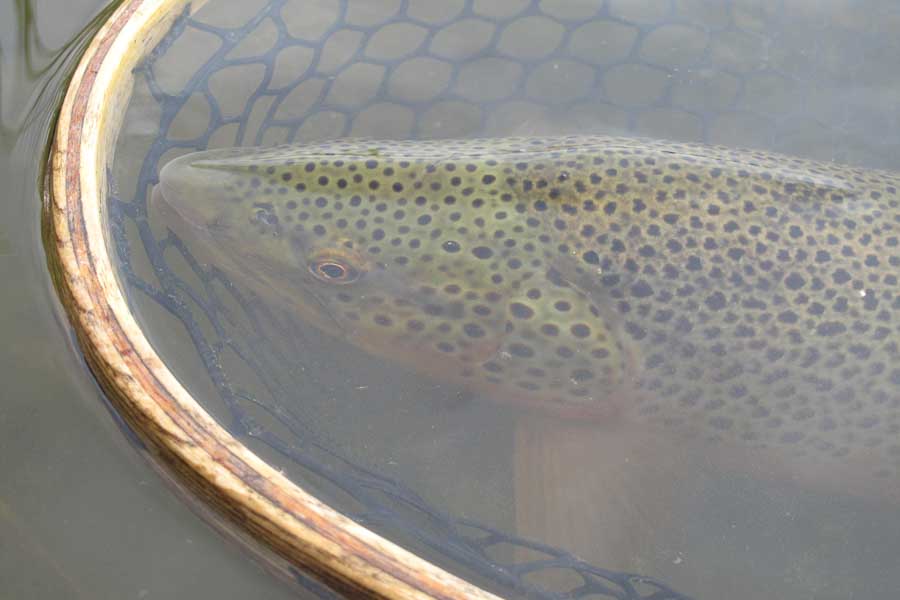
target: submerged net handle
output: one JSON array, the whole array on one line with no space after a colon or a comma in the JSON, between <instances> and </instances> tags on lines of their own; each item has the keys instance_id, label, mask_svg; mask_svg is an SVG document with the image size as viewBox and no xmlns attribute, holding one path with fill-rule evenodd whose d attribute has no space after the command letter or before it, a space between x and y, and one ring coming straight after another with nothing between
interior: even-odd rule
<instances>
[{"instance_id":1,"label":"submerged net handle","mask_svg":"<svg viewBox=\"0 0 900 600\"><path fill-rule=\"evenodd\" d=\"M96 35L73 75L60 114L53 146L45 235L51 274L88 364L112 403L145 444L159 466L213 508L238 538L261 542L282 572L303 571L339 590L370 598L491 598L495 597L388 541L327 506L271 467L220 426L179 382L150 345L129 308L115 273L106 237L106 174L133 85L133 69L163 36L190 0L125 0Z\"/></svg>"}]
</instances>

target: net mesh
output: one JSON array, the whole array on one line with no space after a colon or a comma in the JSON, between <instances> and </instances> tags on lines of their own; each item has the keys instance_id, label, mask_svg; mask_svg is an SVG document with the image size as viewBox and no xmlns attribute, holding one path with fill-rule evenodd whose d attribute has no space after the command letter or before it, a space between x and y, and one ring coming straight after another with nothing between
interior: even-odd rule
<instances>
[{"instance_id":1,"label":"net mesh","mask_svg":"<svg viewBox=\"0 0 900 600\"><path fill-rule=\"evenodd\" d=\"M689 140L750 145L875 166L891 166L891 153L871 142L881 127L897 125L898 114L852 95L877 81L879 61L897 53L886 36L860 35L900 17L888 2L830 12L827 21L802 2L558 0L452 0L444 2L417 0L273 0L237 3L212 2L193 17L187 10L136 71L144 90L142 132L146 150L133 170L114 168L109 220L122 280L136 305L156 307L175 319L187 333L209 383L207 396L219 399L210 409L230 431L256 450L273 457L349 516L485 587L509 597L550 598L680 599L686 597L652 578L608 570L585 563L569 553L442 510L403 483L349 458L297 400L298 382L333 392L309 353L310 336L233 285L223 273L198 261L174 233L153 228L146 203L162 165L178 153L224 145L265 145L352 136L406 138L583 132L631 132ZM821 102L823 81L847 91L841 102ZM331 593L297 573L298 579L323 598Z\"/></svg>"}]
</instances>

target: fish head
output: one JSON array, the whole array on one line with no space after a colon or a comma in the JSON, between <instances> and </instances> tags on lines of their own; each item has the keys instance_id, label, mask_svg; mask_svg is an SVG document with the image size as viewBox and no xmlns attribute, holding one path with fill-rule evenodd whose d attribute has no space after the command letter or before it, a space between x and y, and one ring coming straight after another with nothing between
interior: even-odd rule
<instances>
[{"instance_id":1,"label":"fish head","mask_svg":"<svg viewBox=\"0 0 900 600\"><path fill-rule=\"evenodd\" d=\"M298 306L308 305L302 299L315 297L315 288L320 282L303 259L307 255L294 252L307 238L287 232L286 223L279 221L279 210L268 181L264 186L265 167L260 175L259 166L247 160L240 148L192 153L175 159L164 165L160 172L160 180L151 197L151 210L160 216L164 224L181 238L198 260L213 265L227 275L232 282L242 284L264 301L282 302L292 298ZM313 311L305 318L322 320L321 311ZM354 280L349 270L341 280L348 282Z\"/></svg>"},{"instance_id":2,"label":"fish head","mask_svg":"<svg viewBox=\"0 0 900 600\"><path fill-rule=\"evenodd\" d=\"M340 148L304 147L214 150L186 155L164 165L153 200L173 230L191 237L191 248L202 246L204 258L266 300L275 302L322 330L377 355L398 360L435 374L468 372L497 353L509 333L507 306L521 284L503 257L509 253L508 240L500 238L479 213L463 207L474 202L475 179L484 175L463 169L444 168L436 156L384 156L384 150L355 145Z\"/></svg>"}]
</instances>

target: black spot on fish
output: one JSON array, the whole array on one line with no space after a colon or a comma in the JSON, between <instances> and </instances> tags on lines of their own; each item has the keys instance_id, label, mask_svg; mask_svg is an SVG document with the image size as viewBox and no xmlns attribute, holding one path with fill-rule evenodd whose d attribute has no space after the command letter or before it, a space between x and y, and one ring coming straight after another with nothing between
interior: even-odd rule
<instances>
[{"instance_id":1,"label":"black spot on fish","mask_svg":"<svg viewBox=\"0 0 900 600\"><path fill-rule=\"evenodd\" d=\"M517 342L509 345L508 349L511 355L523 358L528 358L533 357L535 353L533 349L529 346Z\"/></svg>"},{"instance_id":2,"label":"black spot on fish","mask_svg":"<svg viewBox=\"0 0 900 600\"><path fill-rule=\"evenodd\" d=\"M510 305L510 311L513 316L520 319L529 319L534 316L534 311L528 306L522 303L515 302Z\"/></svg>"},{"instance_id":3,"label":"black spot on fish","mask_svg":"<svg viewBox=\"0 0 900 600\"><path fill-rule=\"evenodd\" d=\"M828 337L840 334L846 331L846 327L843 323L835 321L820 323L816 328L817 335Z\"/></svg>"},{"instance_id":4,"label":"black spot on fish","mask_svg":"<svg viewBox=\"0 0 900 600\"><path fill-rule=\"evenodd\" d=\"M727 303L727 300L724 294L720 291L716 291L708 296L704 301L707 307L711 310L719 310L724 309Z\"/></svg>"},{"instance_id":5,"label":"black spot on fish","mask_svg":"<svg viewBox=\"0 0 900 600\"><path fill-rule=\"evenodd\" d=\"M484 336L485 332L483 328L477 324L473 323L468 323L463 326L463 330L466 335L473 338L480 338Z\"/></svg>"},{"instance_id":6,"label":"black spot on fish","mask_svg":"<svg viewBox=\"0 0 900 600\"><path fill-rule=\"evenodd\" d=\"M586 338L590 336L591 332L590 328L585 324L580 323L571 326L570 330L573 335L578 338Z\"/></svg>"},{"instance_id":7,"label":"black spot on fish","mask_svg":"<svg viewBox=\"0 0 900 600\"><path fill-rule=\"evenodd\" d=\"M570 375L573 380L579 382L588 381L594 377L594 373L587 369L575 369Z\"/></svg>"}]
</instances>

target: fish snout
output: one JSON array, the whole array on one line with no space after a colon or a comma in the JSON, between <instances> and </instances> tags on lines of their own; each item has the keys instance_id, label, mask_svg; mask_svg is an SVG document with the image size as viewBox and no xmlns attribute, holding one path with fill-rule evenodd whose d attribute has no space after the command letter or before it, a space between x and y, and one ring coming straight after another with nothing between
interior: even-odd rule
<instances>
[{"instance_id":1,"label":"fish snout","mask_svg":"<svg viewBox=\"0 0 900 600\"><path fill-rule=\"evenodd\" d=\"M220 220L224 209L223 202L225 195L224 185L228 176L215 170L198 168L196 154L187 154L171 161L164 165L160 172L160 182L153 192L150 202L168 218L175 217L196 228L208 230Z\"/></svg>"}]
</instances>

